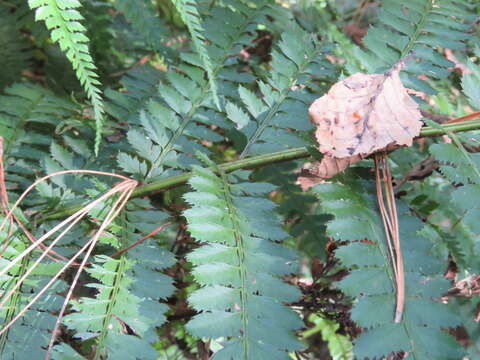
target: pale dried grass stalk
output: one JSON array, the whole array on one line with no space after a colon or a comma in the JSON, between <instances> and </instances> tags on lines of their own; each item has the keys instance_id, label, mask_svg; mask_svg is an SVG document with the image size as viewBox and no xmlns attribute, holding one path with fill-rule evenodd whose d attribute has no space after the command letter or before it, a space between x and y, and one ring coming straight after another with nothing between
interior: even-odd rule
<instances>
[{"instance_id":1,"label":"pale dried grass stalk","mask_svg":"<svg viewBox=\"0 0 480 360\"><path fill-rule=\"evenodd\" d=\"M6 274L14 266L26 256L39 247L45 249L42 253L17 282L15 286L2 296L1 309L8 300L46 256L51 252L53 248L73 226L83 219L88 212L103 201L119 193L120 195L115 201L99 228L88 242L74 255L65 264L31 300L28 304L13 317L0 331L0 335L6 332L52 285L68 267L70 267L81 254L86 253L76 273L56 322L45 359L49 359L59 326L80 275L87 263L88 259L100 236L124 207L137 185L136 181L120 175L91 170L66 170L50 174L37 180L24 191L9 211L8 206L8 199L5 187L2 156L2 140L0 136L0 189L1 205L6 216L0 225L1 232L7 223L12 227L14 219L18 222L21 229L27 231L23 225L15 217L13 213L22 201L38 184L55 176L76 173L81 173L101 175L119 178L123 180L98 198L94 200L50 230L37 240L28 232L27 237L32 241L31 245L12 260L0 272L0 277ZM46 248L43 242L60 229L64 229ZM5 249L8 245L8 240L11 235L10 231L4 242Z\"/></svg>"}]
</instances>

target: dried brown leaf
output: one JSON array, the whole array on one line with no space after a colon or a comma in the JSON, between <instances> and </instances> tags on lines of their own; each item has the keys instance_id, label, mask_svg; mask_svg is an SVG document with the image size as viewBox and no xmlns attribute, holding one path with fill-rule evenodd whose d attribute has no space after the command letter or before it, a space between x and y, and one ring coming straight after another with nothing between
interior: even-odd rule
<instances>
[{"instance_id":1,"label":"dried brown leaf","mask_svg":"<svg viewBox=\"0 0 480 360\"><path fill-rule=\"evenodd\" d=\"M312 122L317 126L316 137L319 144L319 149L325 156L314 172L315 175L308 180L299 180L303 187L308 187L314 177L321 179L328 178L343 170L351 164L377 151L400 146L411 146L414 137L419 135L422 124L420 120L422 116L416 103L408 94L400 79L399 74L401 63L385 74L365 74L357 73L333 85L327 94L318 99L310 106L309 113Z\"/></svg>"},{"instance_id":2,"label":"dried brown leaf","mask_svg":"<svg viewBox=\"0 0 480 360\"><path fill-rule=\"evenodd\" d=\"M301 175L298 179L298 183L304 191L308 190L311 187L321 182L325 179L327 179L346 169L350 165L361 160L363 158L359 155L356 155L349 157L339 159L328 155L321 159L323 160L319 163L317 163L310 167L302 169Z\"/></svg>"},{"instance_id":3,"label":"dried brown leaf","mask_svg":"<svg viewBox=\"0 0 480 360\"><path fill-rule=\"evenodd\" d=\"M419 135L422 124L420 120L422 116L416 103L410 98L399 77L399 69L394 69L390 74L375 74L367 75L359 73L353 75L348 78L333 85L327 94L316 100L310 107L309 112L312 122L317 125L316 136L320 145L319 149L324 154L339 158L360 154L366 156L391 144L404 145L410 146L414 137Z\"/></svg>"}]
</instances>

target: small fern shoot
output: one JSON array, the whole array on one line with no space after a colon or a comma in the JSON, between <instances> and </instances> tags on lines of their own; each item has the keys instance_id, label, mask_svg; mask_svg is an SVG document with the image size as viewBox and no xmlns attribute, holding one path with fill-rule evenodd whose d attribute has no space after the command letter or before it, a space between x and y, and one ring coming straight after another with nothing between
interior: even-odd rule
<instances>
[{"instance_id":1,"label":"small fern shoot","mask_svg":"<svg viewBox=\"0 0 480 360\"><path fill-rule=\"evenodd\" d=\"M100 144L103 125L104 106L102 98L102 93L99 87L101 84L95 71L96 67L88 49L89 38L85 35L86 29L80 22L83 18L77 9L81 7L81 3L77 0L29 0L28 2L31 9L35 9L35 16L36 20L44 20L47 27L51 32L51 39L59 44L61 49L66 55L73 67L77 76L93 106L94 115L96 124L95 152L98 154Z\"/></svg>"}]
</instances>

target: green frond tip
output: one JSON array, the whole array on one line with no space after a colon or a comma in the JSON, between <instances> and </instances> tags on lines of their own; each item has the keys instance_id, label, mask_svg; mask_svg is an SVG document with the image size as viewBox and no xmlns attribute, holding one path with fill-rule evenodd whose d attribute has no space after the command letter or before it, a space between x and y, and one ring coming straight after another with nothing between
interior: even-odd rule
<instances>
[{"instance_id":1,"label":"green frond tip","mask_svg":"<svg viewBox=\"0 0 480 360\"><path fill-rule=\"evenodd\" d=\"M212 93L215 104L220 111L221 109L220 102L213 72L213 66L205 44L206 39L204 35L204 30L201 23L201 18L196 6L196 0L172 0L183 21L187 27L191 36L196 49L203 63L203 65L207 73L210 85L210 89Z\"/></svg>"},{"instance_id":2,"label":"green frond tip","mask_svg":"<svg viewBox=\"0 0 480 360\"><path fill-rule=\"evenodd\" d=\"M101 94L100 86L101 84L95 71L96 67L88 49L89 38L85 35L86 29L80 22L83 18L77 9L81 7L81 3L77 0L27 0L31 9L35 9L35 19L45 21L46 26L51 32L51 37L52 41L57 42L74 68L77 77L84 89L93 106L93 110L95 118L96 126L95 153L98 154L101 138L103 123L104 106Z\"/></svg>"}]
</instances>

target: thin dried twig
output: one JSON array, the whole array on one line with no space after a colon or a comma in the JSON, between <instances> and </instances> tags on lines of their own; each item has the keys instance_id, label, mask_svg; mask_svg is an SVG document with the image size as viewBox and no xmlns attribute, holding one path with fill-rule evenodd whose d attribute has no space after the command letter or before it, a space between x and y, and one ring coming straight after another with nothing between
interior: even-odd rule
<instances>
[{"instance_id":1,"label":"thin dried twig","mask_svg":"<svg viewBox=\"0 0 480 360\"><path fill-rule=\"evenodd\" d=\"M47 353L44 360L48 360L50 359L57 332L69 301L72 295L81 273L86 264L88 259L104 229L108 226L124 207L126 203L129 199L135 188L137 183L136 181L132 181L129 188L124 192L120 196L115 202L99 228L96 232L92 239L92 241L78 269L70 287L56 322L55 326L52 332L52 336L49 344Z\"/></svg>"},{"instance_id":2,"label":"thin dried twig","mask_svg":"<svg viewBox=\"0 0 480 360\"><path fill-rule=\"evenodd\" d=\"M405 296L405 281L403 257L401 250L398 221L398 217L395 200L395 196L393 187L392 178L387 156L384 154L374 154L375 164L376 180L377 194L377 198L383 223L385 228L386 239L395 279L396 293L397 293L396 308L394 319L395 324L401 322L404 310ZM385 207L384 197L382 189L382 182L380 176L380 169L381 167L383 178L383 182L385 189L385 194L387 205Z\"/></svg>"},{"instance_id":3,"label":"thin dried twig","mask_svg":"<svg viewBox=\"0 0 480 360\"><path fill-rule=\"evenodd\" d=\"M0 304L1 309L3 306L13 293L20 287L23 282L38 265L57 242L76 224L97 204L113 195L117 192L124 191L124 188L128 189L129 183L123 183L116 187L115 187L105 194L88 205L83 209L71 216L72 220L66 228L52 242L33 264L17 282L15 286L6 294ZM9 269L35 249L37 245L41 244L41 242L46 240L49 236L46 236L51 233L48 232L18 256L0 272L0 277L7 273Z\"/></svg>"},{"instance_id":4,"label":"thin dried twig","mask_svg":"<svg viewBox=\"0 0 480 360\"><path fill-rule=\"evenodd\" d=\"M168 222L160 226L139 240L125 248L118 251L111 255L110 257L114 258L119 256L125 252L137 246L164 229L169 226L172 225L172 222Z\"/></svg>"},{"instance_id":5,"label":"thin dried twig","mask_svg":"<svg viewBox=\"0 0 480 360\"><path fill-rule=\"evenodd\" d=\"M388 216L384 201L382 189L382 184L380 175L381 161L380 156L374 156L376 180L377 199L379 206L380 211L383 224L385 229L386 241L388 248L393 271L394 270L395 282L397 278L397 267L392 244L393 244L390 234L392 233L393 229L389 216Z\"/></svg>"},{"instance_id":6,"label":"thin dried twig","mask_svg":"<svg viewBox=\"0 0 480 360\"><path fill-rule=\"evenodd\" d=\"M23 258L27 255L41 243L51 236L54 233L73 221L82 214L85 214L96 206L98 203L124 188L127 184L122 183L113 188L99 198L87 205L82 209L73 214L50 230L27 248L4 268L0 272L0 277L2 276ZM18 201L12 208L7 216L10 215L11 217L11 212L18 206ZM74 225L69 224L68 228L70 228ZM79 221L77 220L75 223ZM1 231L1 225L0 228Z\"/></svg>"},{"instance_id":7,"label":"thin dried twig","mask_svg":"<svg viewBox=\"0 0 480 360\"><path fill-rule=\"evenodd\" d=\"M74 260L86 251L86 254L78 268L75 278L72 283L56 323L45 359L50 359L52 347L55 341L56 334L62 318L79 277L84 268L91 253L100 236L103 232L123 208L138 184L136 181L120 175L90 170L68 170L54 173L46 176L36 181L24 191L12 207L8 210L8 199L5 187L2 157L2 140L0 136L0 194L1 202L5 216L0 226L0 232L8 222L12 223L15 219L32 243L31 245L12 260L0 272L0 277L8 273L8 271L26 256L39 247L45 249L42 253L16 283L8 293L3 295L0 304L1 309L9 299L31 273L52 250L53 246L76 224L91 210L101 202L120 192L119 198L115 201L106 217L92 238L69 260L65 264L33 298L30 302L11 319L0 331L0 335L7 331L51 286L69 266L76 264ZM72 173L86 173L116 177L123 180L111 189L64 220L38 239L31 235L13 213L20 203L36 185L55 176ZM43 242L60 229L64 229L46 248ZM4 245L8 246L9 235L4 241ZM153 236L152 232L146 237Z\"/></svg>"}]
</instances>

